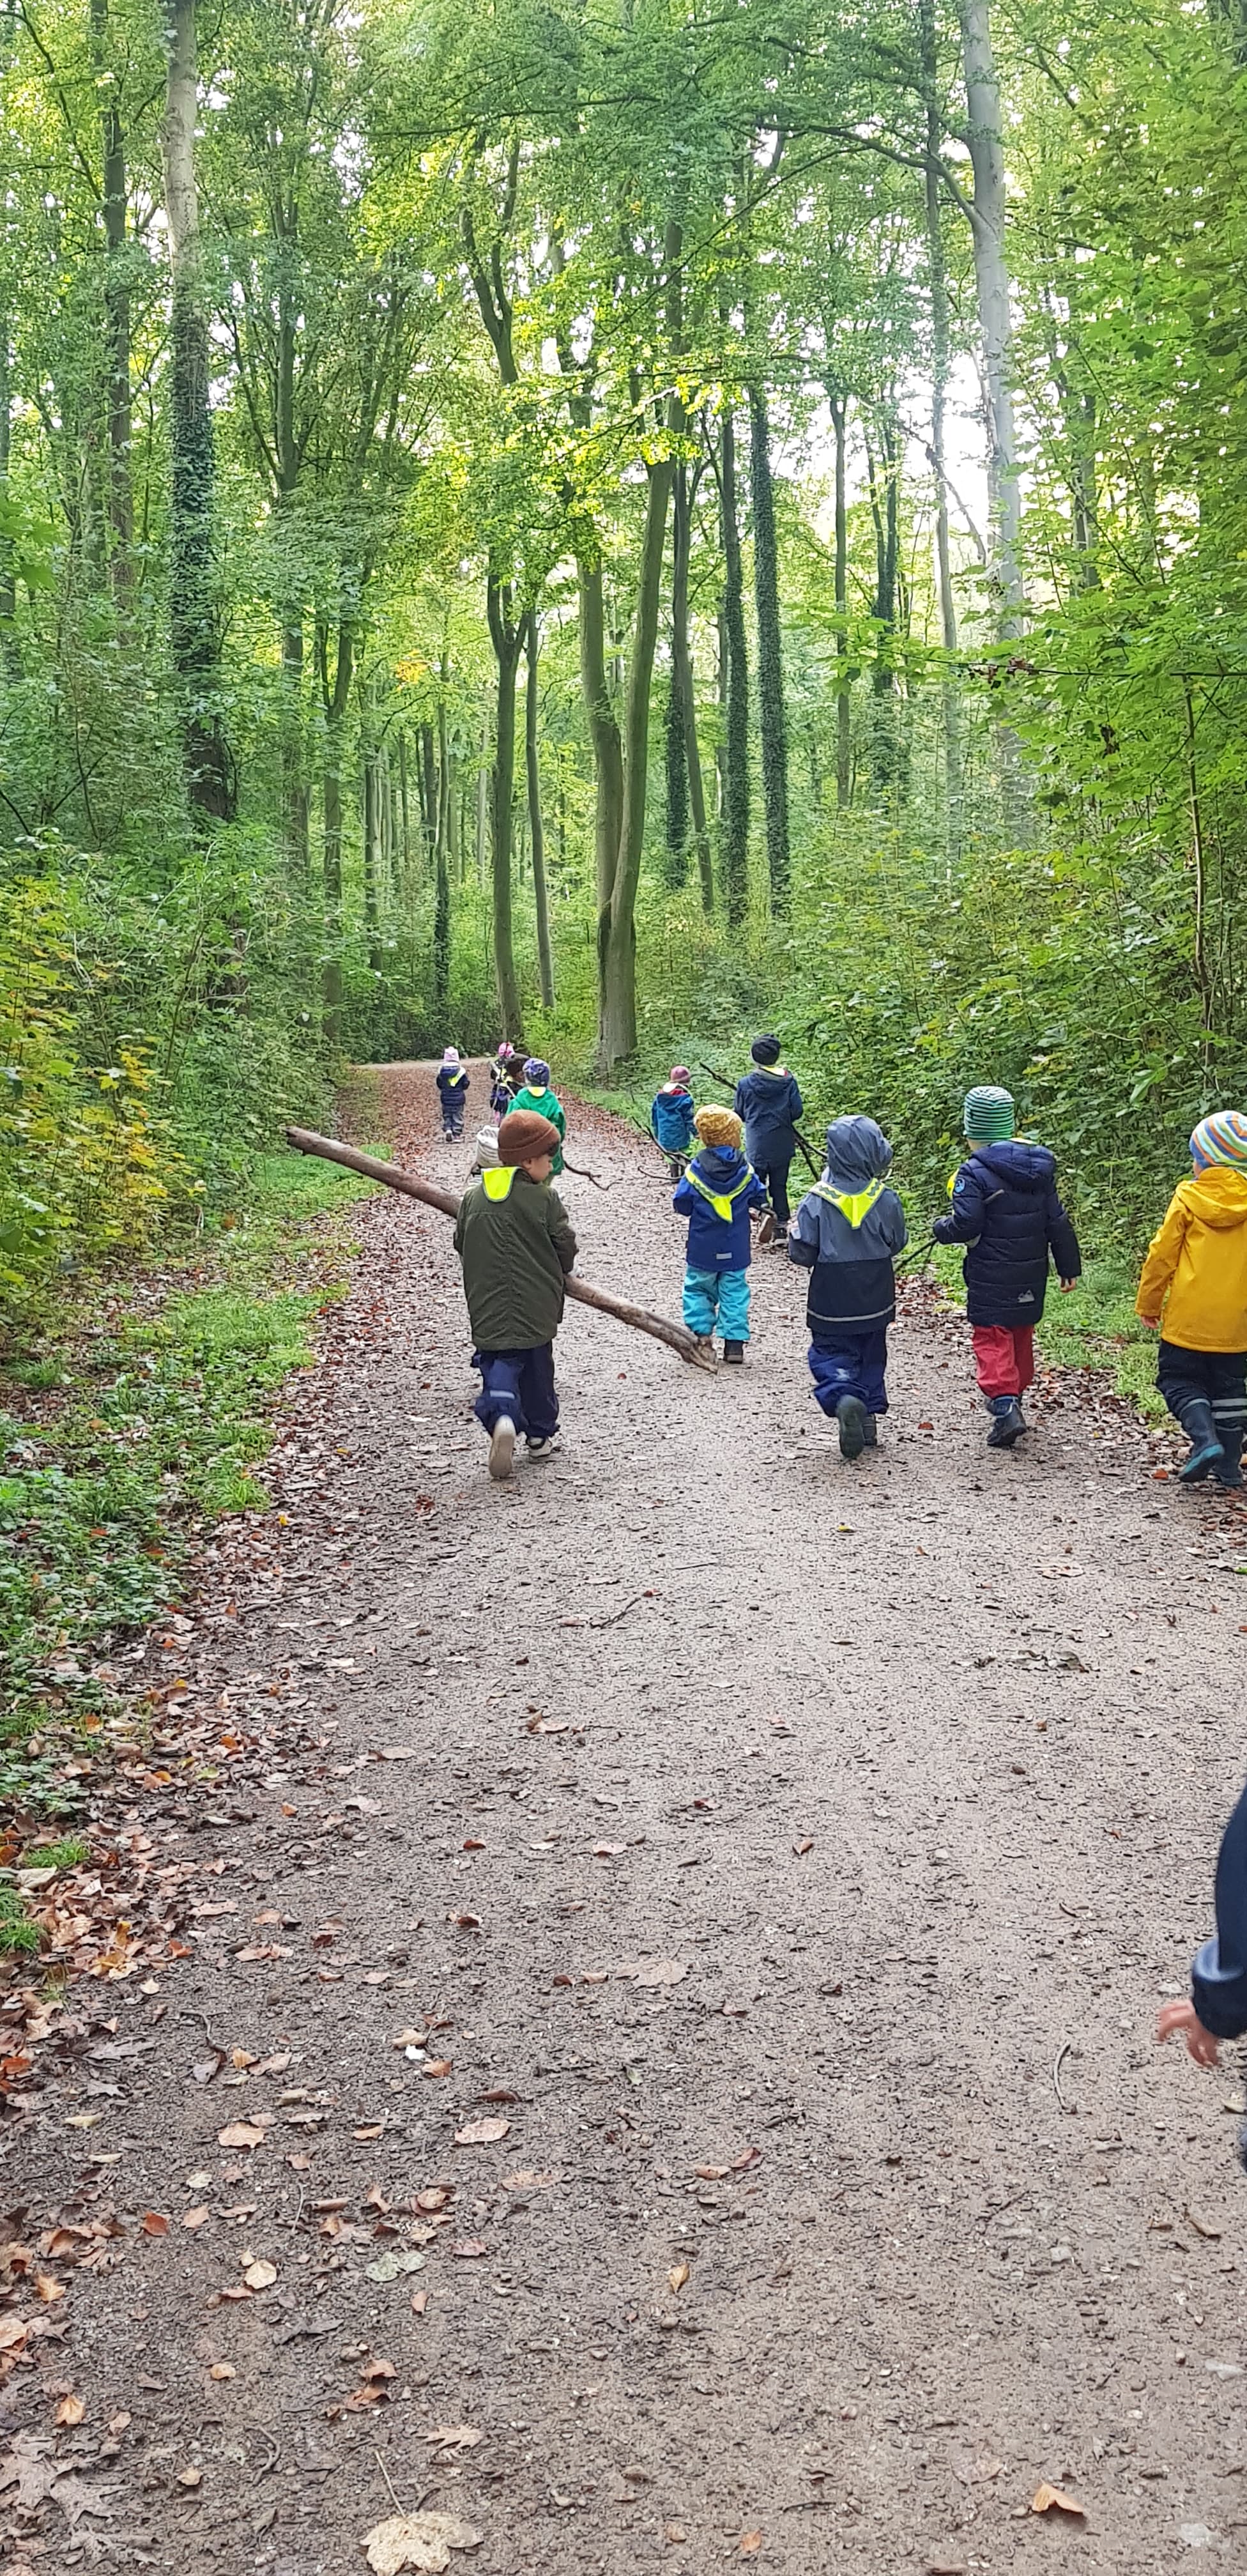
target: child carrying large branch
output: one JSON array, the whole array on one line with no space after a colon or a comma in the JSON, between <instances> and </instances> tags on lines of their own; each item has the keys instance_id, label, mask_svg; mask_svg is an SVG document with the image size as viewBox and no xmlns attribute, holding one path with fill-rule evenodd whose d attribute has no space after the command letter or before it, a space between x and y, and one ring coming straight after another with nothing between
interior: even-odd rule
<instances>
[{"instance_id":1,"label":"child carrying large branch","mask_svg":"<svg viewBox=\"0 0 1247 2576\"><path fill-rule=\"evenodd\" d=\"M484 1172L463 1194L453 1238L459 1255L474 1344L473 1363L482 1376L482 1390L473 1409L490 1437L489 1474L497 1482L510 1476L517 1433L525 1435L529 1460L545 1459L555 1446L560 1414L554 1376L553 1341L564 1311L564 1278L572 1269L578 1245L561 1201L548 1184L560 1133L549 1120L522 1110L503 1118L498 1130L499 1165Z\"/></svg>"}]
</instances>

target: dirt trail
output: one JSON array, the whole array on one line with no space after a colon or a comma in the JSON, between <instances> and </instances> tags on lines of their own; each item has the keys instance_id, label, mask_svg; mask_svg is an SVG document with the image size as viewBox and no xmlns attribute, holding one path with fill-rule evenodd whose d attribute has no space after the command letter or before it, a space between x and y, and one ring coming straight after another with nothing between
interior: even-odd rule
<instances>
[{"instance_id":1,"label":"dirt trail","mask_svg":"<svg viewBox=\"0 0 1247 2576\"><path fill-rule=\"evenodd\" d=\"M199 1623L232 1723L268 1739L245 1790L208 1801L194 1849L219 1857L221 1915L194 1919L192 1957L149 1993L107 1990L127 2057L79 2067L9 2154L9 2196L39 2209L107 2182L124 2216L168 2212L168 2236L129 2236L117 2268L73 2275L66 2336L4 2391L5 2435L49 2431L58 2386L82 2393L84 2424L55 2438L106 2512L39 2506L9 2562L42 2576L84 2564L266 2576L348 2576L378 2521L421 2498L474 2525L490 2576L616 2576L648 2566L697 2576L741 2558L784 2570L1149 2571L1247 2555L1241 2239L1247 2194L1220 2106L1232 2087L1150 2047L1153 2007L1208 1922L1212 1845L1242 1776L1239 1513L1149 1478L1154 1444L1111 1404L1083 1405L1056 1381L1022 1450L988 1456L962 1328L917 1308L895 1334L894 1410L878 1454L846 1470L806 1391L801 1281L776 1259L755 1266L755 1340L744 1372L702 1379L641 1338L572 1308L558 1343L565 1450L499 1489L486 1482L458 1279L445 1220L383 1196L360 1214L366 1249L320 1370L294 1390L274 1464L284 1522L255 1524ZM676 1314L682 1248L655 1156L619 1124L576 1110L572 1151L614 1184L565 1183L586 1274ZM452 1182L470 1150L435 1142L430 1070L393 1067L382 1086L392 1149ZM290 2064L194 2080L206 2030L226 2048ZM1028 2512L1045 2478L1083 2501L1086 2527ZM244 2256L275 2267L274 2282L239 2300ZM494 2143L455 2143L479 2120L510 2124ZM105 2114L87 2139L62 2124L86 2106ZM221 2147L237 2120L264 2142Z\"/></svg>"}]
</instances>

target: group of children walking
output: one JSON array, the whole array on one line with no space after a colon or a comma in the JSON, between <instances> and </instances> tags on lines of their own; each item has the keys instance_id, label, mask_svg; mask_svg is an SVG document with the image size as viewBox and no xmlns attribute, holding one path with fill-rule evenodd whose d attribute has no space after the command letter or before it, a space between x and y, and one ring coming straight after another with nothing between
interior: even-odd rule
<instances>
[{"instance_id":1,"label":"group of children walking","mask_svg":"<svg viewBox=\"0 0 1247 2576\"><path fill-rule=\"evenodd\" d=\"M815 1397L850 1460L877 1443L877 1422L887 1411L887 1333L896 1311L896 1260L909 1241L904 1210L890 1179L894 1150L875 1120L855 1112L827 1126L823 1167L792 1213L788 1179L801 1136L802 1096L773 1033L756 1038L732 1107L695 1104L689 1068L677 1064L654 1097L650 1125L675 1180L673 1207L687 1222L682 1308L685 1324L705 1351L720 1337L725 1364L741 1366L750 1336L750 1269L754 1245L773 1241L807 1276L808 1359ZM497 1170L486 1170L464 1199L456 1234L483 1388L476 1410L491 1438L491 1473L509 1473L516 1435L525 1433L531 1455L548 1455L558 1426L551 1344L576 1243L563 1206L545 1184L562 1170L566 1117L543 1059L523 1063L504 1040L490 1066L491 1106L499 1116ZM1158 1385L1191 1442L1179 1478L1239 1487L1247 1404L1247 1115L1223 1110L1203 1120L1191 1136L1192 1178L1180 1184L1144 1264L1136 1308L1161 1333ZM949 1185L949 1206L932 1224L932 1242L964 1246L963 1277L977 1380L990 1416L989 1448L1011 1449L1028 1429L1022 1401L1035 1376L1034 1341L1053 1267L1065 1293L1082 1275L1077 1233L1059 1195L1052 1151L1015 1133L1015 1101L1005 1088L978 1085L965 1096L962 1125L968 1151ZM446 1133L460 1135L469 1076L451 1047L437 1076ZM528 1197L534 1182L544 1192L541 1222Z\"/></svg>"}]
</instances>

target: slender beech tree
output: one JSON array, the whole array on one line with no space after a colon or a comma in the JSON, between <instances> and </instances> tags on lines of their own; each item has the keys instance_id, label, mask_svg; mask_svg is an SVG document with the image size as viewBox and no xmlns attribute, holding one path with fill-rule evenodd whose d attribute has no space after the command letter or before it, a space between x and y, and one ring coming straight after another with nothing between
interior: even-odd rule
<instances>
[{"instance_id":1,"label":"slender beech tree","mask_svg":"<svg viewBox=\"0 0 1247 2576\"><path fill-rule=\"evenodd\" d=\"M165 209L172 277L170 435L171 461L170 552L170 622L172 657L183 693L183 729L188 790L192 807L205 822L229 818L234 808L234 774L223 736L219 706L220 640L213 581L214 445L208 376L208 325L202 263L196 157L197 63L195 0L166 0L165 34L167 69L163 140Z\"/></svg>"},{"instance_id":2,"label":"slender beech tree","mask_svg":"<svg viewBox=\"0 0 1247 2576\"><path fill-rule=\"evenodd\" d=\"M736 464L734 415L729 401L723 412L720 441L719 485L724 563L723 626L726 655L726 689L722 874L729 927L738 927L745 919L748 903L748 854L750 803L749 728L749 680L743 597L743 579Z\"/></svg>"},{"instance_id":3,"label":"slender beech tree","mask_svg":"<svg viewBox=\"0 0 1247 2576\"><path fill-rule=\"evenodd\" d=\"M763 791L771 910L780 918L788 913L791 890L787 735L777 551L768 405L762 388L754 379L749 388L751 498L753 515L755 598L758 644L758 691Z\"/></svg>"},{"instance_id":4,"label":"slender beech tree","mask_svg":"<svg viewBox=\"0 0 1247 2576\"><path fill-rule=\"evenodd\" d=\"M525 626L526 678L525 731L527 793L534 894L540 992L543 1009L553 1008L555 996L545 860L545 843L540 774L539 689L539 620L535 606L529 610Z\"/></svg>"}]
</instances>

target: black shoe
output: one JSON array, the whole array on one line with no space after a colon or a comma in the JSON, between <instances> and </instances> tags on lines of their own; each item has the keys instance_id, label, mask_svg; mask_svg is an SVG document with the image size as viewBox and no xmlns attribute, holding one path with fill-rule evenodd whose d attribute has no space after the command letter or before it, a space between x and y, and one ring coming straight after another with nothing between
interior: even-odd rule
<instances>
[{"instance_id":1,"label":"black shoe","mask_svg":"<svg viewBox=\"0 0 1247 2576\"><path fill-rule=\"evenodd\" d=\"M839 1399L836 1408L841 1455L847 1460L854 1460L860 1456L867 1443L867 1423L870 1418L860 1398L849 1395Z\"/></svg>"},{"instance_id":2,"label":"black shoe","mask_svg":"<svg viewBox=\"0 0 1247 2576\"><path fill-rule=\"evenodd\" d=\"M1189 1455L1179 1468L1179 1480L1186 1483L1203 1481L1213 1467L1218 1465L1226 1454L1217 1432L1211 1405L1206 1399L1193 1399L1184 1406L1180 1418L1182 1427L1191 1443Z\"/></svg>"},{"instance_id":3,"label":"black shoe","mask_svg":"<svg viewBox=\"0 0 1247 2576\"><path fill-rule=\"evenodd\" d=\"M987 1447L1011 1449L1026 1428L1019 1403L1014 1396L990 1398L991 1408L995 1417L987 1438Z\"/></svg>"},{"instance_id":4,"label":"black shoe","mask_svg":"<svg viewBox=\"0 0 1247 2576\"><path fill-rule=\"evenodd\" d=\"M866 1448L873 1449L877 1447L878 1439L876 1417L869 1412L865 1415L864 1432L864 1440Z\"/></svg>"},{"instance_id":5,"label":"black shoe","mask_svg":"<svg viewBox=\"0 0 1247 2576\"><path fill-rule=\"evenodd\" d=\"M1242 1489L1244 1482L1241 1464L1244 1433L1242 1424L1224 1428L1221 1435L1223 1452L1222 1460L1214 1467L1215 1481L1226 1489Z\"/></svg>"},{"instance_id":6,"label":"black shoe","mask_svg":"<svg viewBox=\"0 0 1247 2576\"><path fill-rule=\"evenodd\" d=\"M723 1359L725 1364L738 1366L743 1365L745 1344L738 1340L725 1340L723 1347Z\"/></svg>"}]
</instances>

